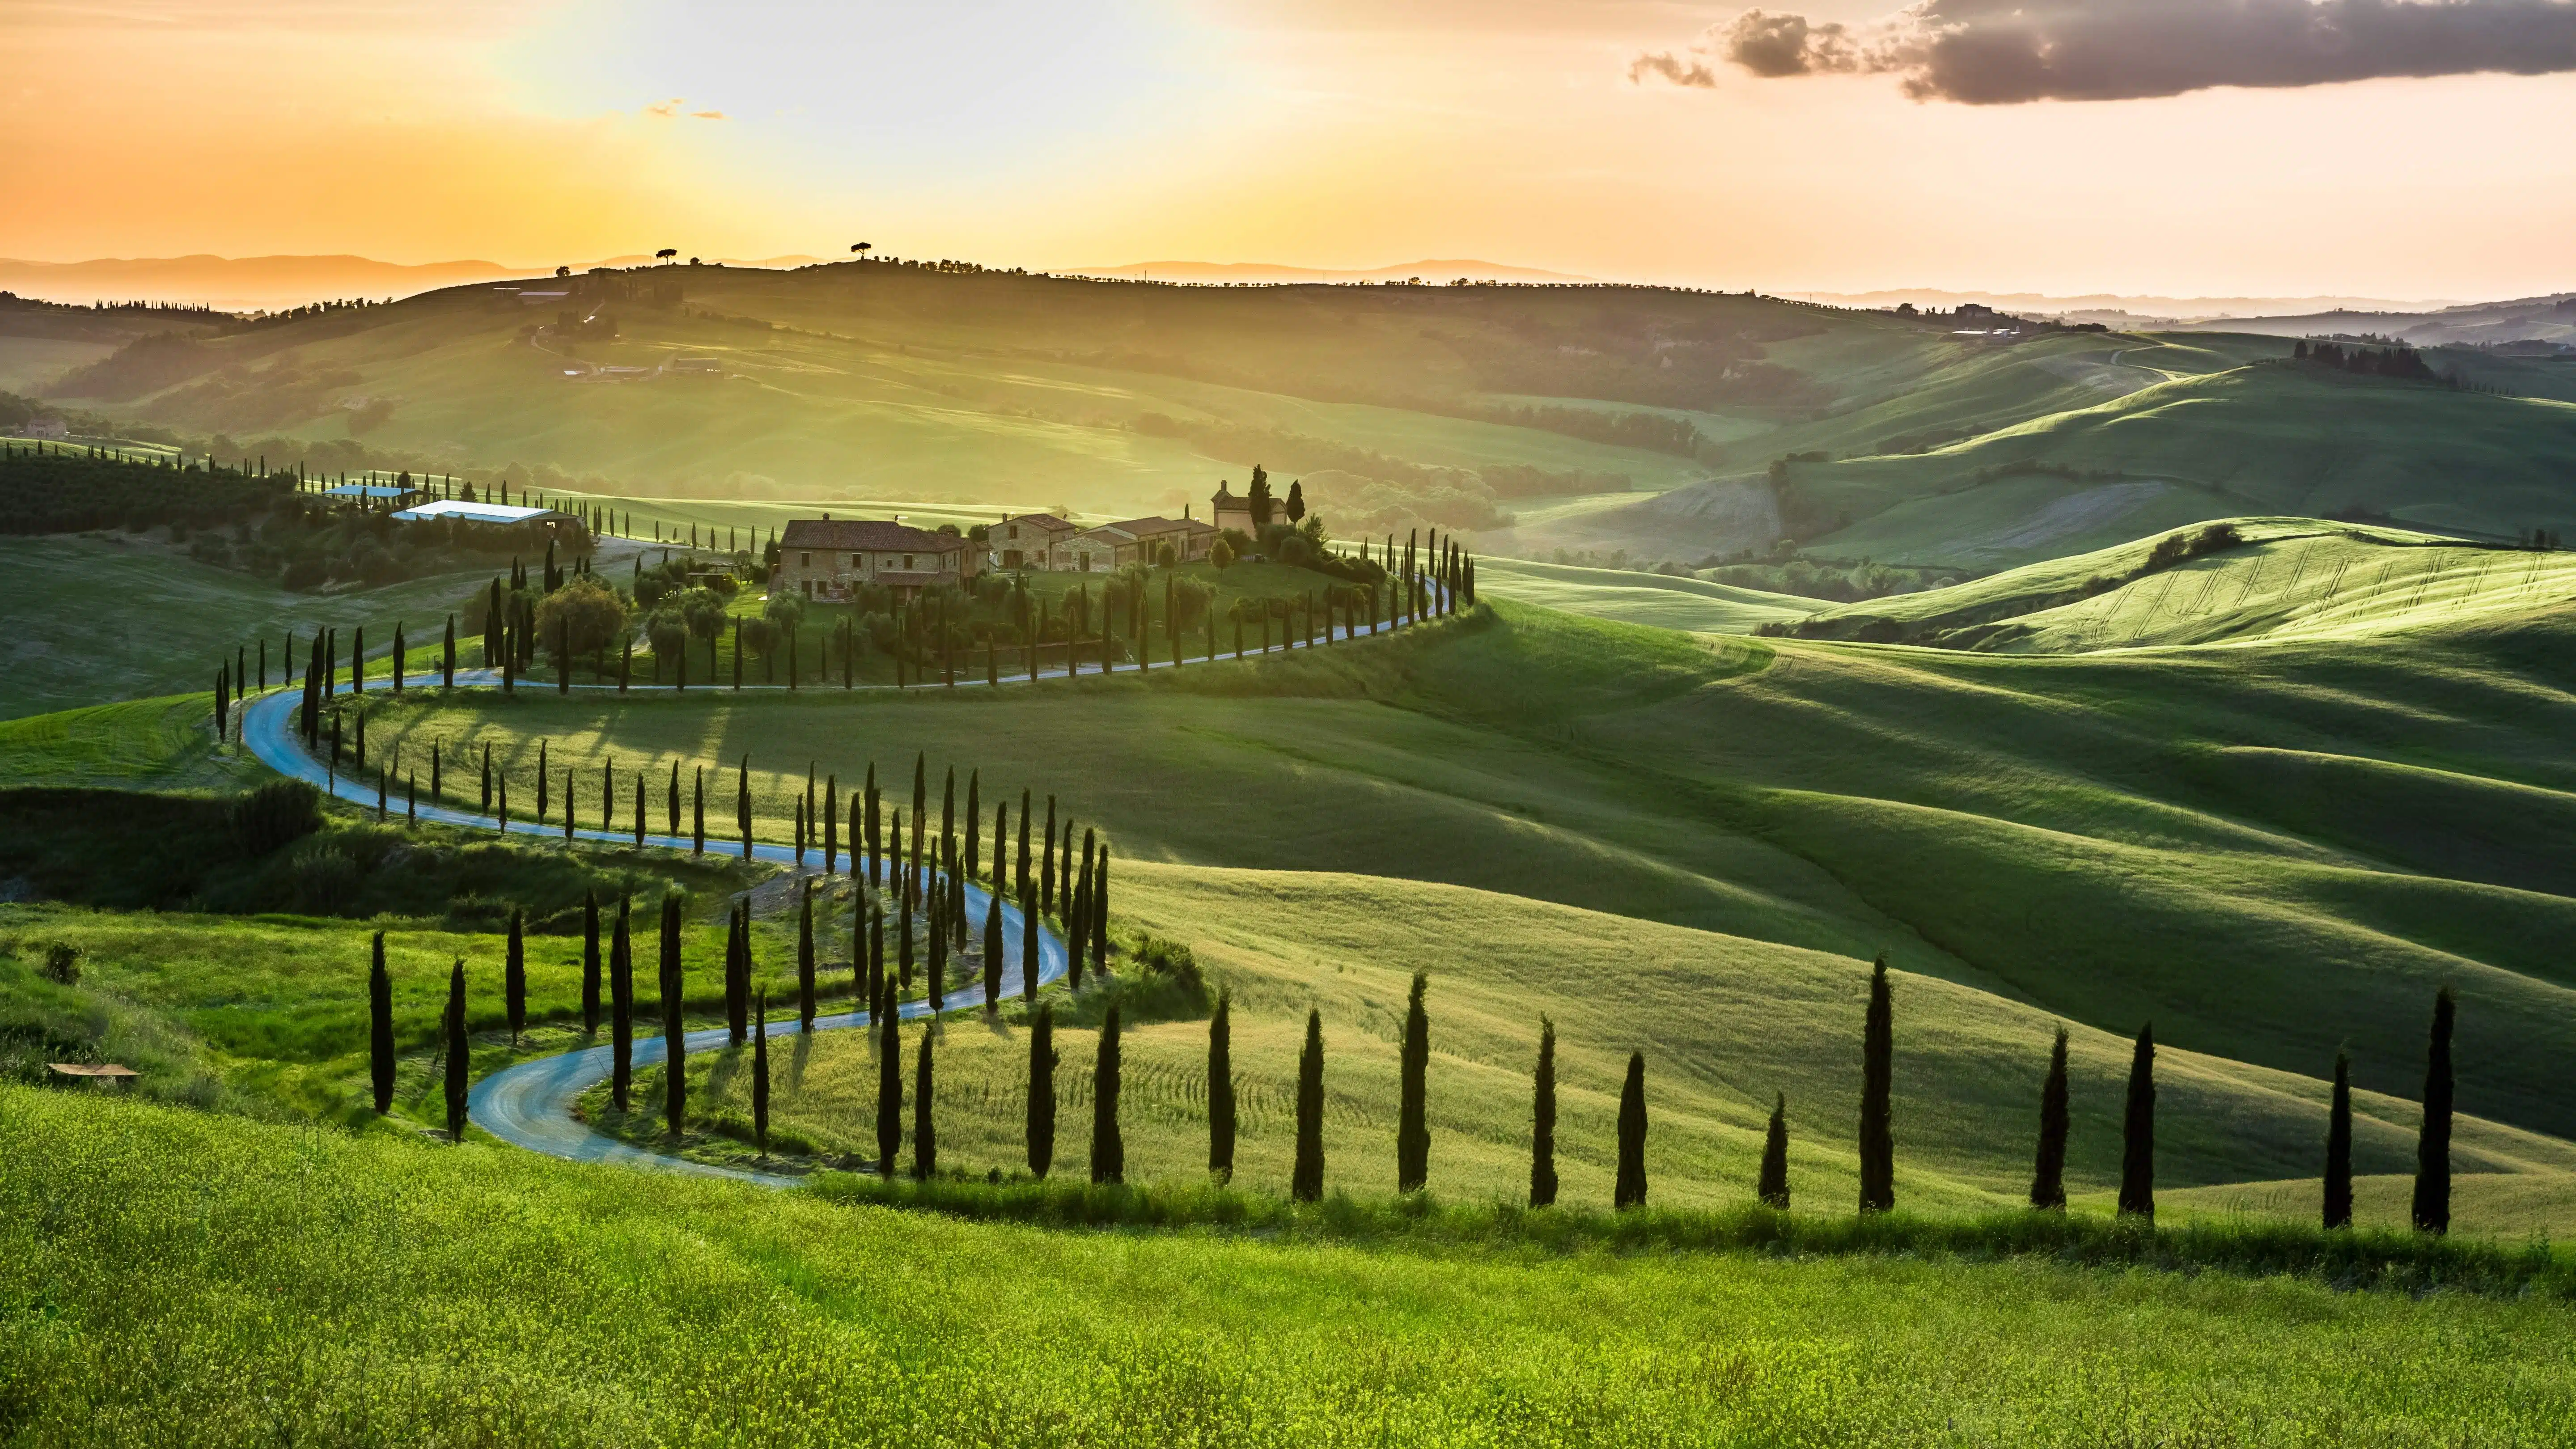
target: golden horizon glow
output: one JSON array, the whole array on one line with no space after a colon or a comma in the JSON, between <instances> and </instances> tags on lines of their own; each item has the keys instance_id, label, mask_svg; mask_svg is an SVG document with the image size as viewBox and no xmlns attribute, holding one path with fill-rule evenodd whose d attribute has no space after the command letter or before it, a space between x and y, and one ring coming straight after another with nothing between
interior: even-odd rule
<instances>
[{"instance_id":1,"label":"golden horizon glow","mask_svg":"<svg viewBox=\"0 0 2576 1449\"><path fill-rule=\"evenodd\" d=\"M136 0L116 7L31 3L0 14L0 256L22 259L355 254L403 264L472 259L533 266L677 248L708 256L838 255L855 239L894 253L1051 268L1172 258L1360 269L1426 257L1469 257L1593 276L1791 292L1902 287L2201 295L2509 296L2569 288L2560 239L2576 219L2576 163L2551 141L2576 109L2576 77L2456 76L2106 102L1979 106L1914 103L1869 76L1758 82L1727 70L1706 90L1631 82L1628 65L1735 12L1653 0L1465 6L1446 0L1251 0L1194 9L1148 0L1051 9L1008 0L847 7L584 0L545 5Z\"/></svg>"}]
</instances>

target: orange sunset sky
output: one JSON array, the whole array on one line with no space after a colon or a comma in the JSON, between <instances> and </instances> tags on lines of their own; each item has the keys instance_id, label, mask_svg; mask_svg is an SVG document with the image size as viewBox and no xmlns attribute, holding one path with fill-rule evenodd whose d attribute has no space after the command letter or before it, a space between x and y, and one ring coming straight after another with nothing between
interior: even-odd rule
<instances>
[{"instance_id":1,"label":"orange sunset sky","mask_svg":"<svg viewBox=\"0 0 2576 1449\"><path fill-rule=\"evenodd\" d=\"M712 256L834 255L861 238L888 252L1047 268L1178 258L1359 268L1426 257L1472 257L1591 275L1791 291L1904 285L2078 291L2472 298L2576 287L2576 76L2567 0L2062 0L2038 13L1988 0L1934 0L1908 15L1827 0L1747 26L1740 7L1631 0L1260 0L824 4L445 0L0 0L0 257L357 254L407 263L472 257L535 266L671 247Z\"/></svg>"}]
</instances>

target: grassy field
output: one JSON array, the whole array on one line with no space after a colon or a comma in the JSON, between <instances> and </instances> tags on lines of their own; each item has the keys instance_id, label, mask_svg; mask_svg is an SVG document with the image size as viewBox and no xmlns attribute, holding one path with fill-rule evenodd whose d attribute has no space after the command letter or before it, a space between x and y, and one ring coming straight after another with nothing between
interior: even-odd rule
<instances>
[{"instance_id":1,"label":"grassy field","mask_svg":"<svg viewBox=\"0 0 2576 1449\"><path fill-rule=\"evenodd\" d=\"M445 616L484 581L480 574L426 579L350 595L310 595L285 592L271 581L197 562L180 551L111 535L0 537L0 566L32 596L56 600L60 606L19 611L0 650L0 720L212 687L215 673L241 647L255 654L262 637L270 643L269 680L280 681L287 633L308 646L315 627L373 627L376 647L389 646L396 621L405 623L413 639L437 640Z\"/></svg>"},{"instance_id":2,"label":"grassy field","mask_svg":"<svg viewBox=\"0 0 2576 1449\"><path fill-rule=\"evenodd\" d=\"M1827 609L1803 626L1821 637L1872 637L1890 623L1908 640L2007 652L2068 653L2114 648L2342 639L2501 620L2576 597L2576 555L2476 545L2407 530L2299 519L2251 518L2230 521L2240 542L2161 568L2148 568L2148 552L2163 536L2026 566L1952 587Z\"/></svg>"},{"instance_id":3,"label":"grassy field","mask_svg":"<svg viewBox=\"0 0 2576 1449\"><path fill-rule=\"evenodd\" d=\"M1412 1250L1212 1236L1052 1232L832 1205L806 1195L562 1165L519 1154L269 1128L159 1108L0 1088L0 1291L42 1309L13 1316L0 1376L17 1425L53 1444L123 1443L180 1417L209 1439L362 1431L407 1442L1212 1443L1690 1443L1983 1444L2443 1442L2467 1424L2501 1442L2549 1442L2571 1431L2566 1307L2554 1302L2336 1291L2322 1285L1941 1260Z\"/></svg>"},{"instance_id":4,"label":"grassy field","mask_svg":"<svg viewBox=\"0 0 2576 1449\"><path fill-rule=\"evenodd\" d=\"M1811 543L1819 554L1993 568L2076 552L2192 517L2267 514L2315 515L2358 506L2421 525L2505 537L2564 517L2563 479L2576 461L2576 405L2554 400L2494 396L2269 364L2178 378L2081 409L2052 414L1916 456L1869 457L1793 467L1795 486L1823 508L1852 515L1855 524ZM2077 476L1989 477L2008 466L2072 470Z\"/></svg>"},{"instance_id":5,"label":"grassy field","mask_svg":"<svg viewBox=\"0 0 2576 1449\"><path fill-rule=\"evenodd\" d=\"M810 760L847 778L923 751L982 769L985 792L1054 791L1125 858L1203 867L1334 871L1463 886L1865 959L1884 949L1906 969L2023 1000L2123 1037L2151 1018L2167 1044L2316 1078L2346 1043L2365 1087L2415 1095L2425 1011L2439 983L2463 993L2463 1105L2538 1132L2572 1127L2552 1063L2575 1046L2564 969L2546 945L2571 927L2564 843L2576 829L2566 798L2563 614L2387 637L2175 655L1996 656L1785 641L1720 642L1495 604L1498 614L1387 641L1144 680L1088 681L999 697L678 701L420 699L379 716L378 731L481 743L524 769L542 736L562 760L752 760L756 809L777 836Z\"/></svg>"},{"instance_id":6,"label":"grassy field","mask_svg":"<svg viewBox=\"0 0 2576 1449\"><path fill-rule=\"evenodd\" d=\"M1477 560L1477 581L1480 594L1587 616L1691 632L1747 634L1763 623L1793 622L1829 606L1820 601L1650 573L1577 567L1499 558Z\"/></svg>"}]
</instances>

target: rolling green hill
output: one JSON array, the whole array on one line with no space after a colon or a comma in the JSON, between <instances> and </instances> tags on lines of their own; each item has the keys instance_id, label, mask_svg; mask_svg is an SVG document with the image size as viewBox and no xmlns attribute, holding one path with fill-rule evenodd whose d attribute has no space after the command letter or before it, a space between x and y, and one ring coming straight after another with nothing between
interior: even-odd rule
<instances>
[{"instance_id":1,"label":"rolling green hill","mask_svg":"<svg viewBox=\"0 0 2576 1449\"><path fill-rule=\"evenodd\" d=\"M1748 633L1765 623L1792 622L1829 607L1821 601L1711 583L1692 578L1494 558L1478 560L1478 588L1492 596L1587 616L1692 632Z\"/></svg>"},{"instance_id":2,"label":"rolling green hill","mask_svg":"<svg viewBox=\"0 0 2576 1449\"><path fill-rule=\"evenodd\" d=\"M2382 633L2479 622L2556 606L2576 596L2576 554L2482 545L2405 530L2305 519L2249 518L2219 521L2228 534L2225 546L2197 551L2209 535L2196 528L2022 567L1959 585L1831 608L1792 626L1806 637L1893 640L1996 652L2067 653L2113 648L2312 639L2362 639ZM2152 557L2159 544L2195 550L2168 566Z\"/></svg>"},{"instance_id":3,"label":"rolling green hill","mask_svg":"<svg viewBox=\"0 0 2576 1449\"><path fill-rule=\"evenodd\" d=\"M2576 405L2550 400L2486 395L2280 364L2261 364L2157 384L2090 408L2055 414L1926 453L1791 466L1792 487L1809 507L1854 521L1813 543L1819 554L1991 569L2059 556L2201 518L2254 514L2317 515L2358 508L2422 526L2512 539L2534 526L2562 526L2576 502L2565 481L2576 471Z\"/></svg>"}]
</instances>

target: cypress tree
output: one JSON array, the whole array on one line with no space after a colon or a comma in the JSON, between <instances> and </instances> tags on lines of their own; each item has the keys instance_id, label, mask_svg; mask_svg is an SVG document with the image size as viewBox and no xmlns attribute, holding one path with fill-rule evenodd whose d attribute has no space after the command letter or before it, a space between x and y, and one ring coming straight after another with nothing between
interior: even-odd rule
<instances>
[{"instance_id":1,"label":"cypress tree","mask_svg":"<svg viewBox=\"0 0 2576 1449\"><path fill-rule=\"evenodd\" d=\"M467 1110L467 1082L470 1063L470 1046L466 1032L465 980L462 960L458 957L452 967L449 997L445 1015L445 1101L448 1132L452 1143L461 1143Z\"/></svg>"},{"instance_id":2,"label":"cypress tree","mask_svg":"<svg viewBox=\"0 0 2576 1449\"><path fill-rule=\"evenodd\" d=\"M1007 852L1009 809L1007 801L996 804L994 840L992 850L992 880L996 894L1009 894L1009 861Z\"/></svg>"},{"instance_id":3,"label":"cypress tree","mask_svg":"<svg viewBox=\"0 0 2576 1449\"><path fill-rule=\"evenodd\" d=\"M1221 1183L1229 1183L1233 1172L1237 1129L1237 1106L1230 1062L1230 992L1222 989L1210 1021L1208 1054L1209 1172Z\"/></svg>"},{"instance_id":4,"label":"cypress tree","mask_svg":"<svg viewBox=\"0 0 2576 1449\"><path fill-rule=\"evenodd\" d=\"M880 801L873 761L868 767L864 788L865 847L868 879L872 888L880 885L881 830Z\"/></svg>"},{"instance_id":5,"label":"cypress tree","mask_svg":"<svg viewBox=\"0 0 2576 1449\"><path fill-rule=\"evenodd\" d=\"M919 1181L929 1181L936 1175L936 1141L933 1122L934 1080L934 1047L939 1034L935 1025L924 1032L917 1056L914 1101L914 1178Z\"/></svg>"},{"instance_id":6,"label":"cypress tree","mask_svg":"<svg viewBox=\"0 0 2576 1449\"><path fill-rule=\"evenodd\" d=\"M601 1008L602 960L600 941L600 918L595 889L586 889L584 907L584 963L582 1008L585 1034L596 1036Z\"/></svg>"},{"instance_id":7,"label":"cypress tree","mask_svg":"<svg viewBox=\"0 0 2576 1449\"><path fill-rule=\"evenodd\" d=\"M964 873L970 879L980 879L978 832L982 818L980 811L980 770L971 771L967 803L966 818L967 825L964 841Z\"/></svg>"},{"instance_id":8,"label":"cypress tree","mask_svg":"<svg viewBox=\"0 0 2576 1449\"><path fill-rule=\"evenodd\" d=\"M507 934L505 964L505 998L508 1023L513 1047L519 1046L524 1028L526 1009L526 978L524 944L524 911L514 906Z\"/></svg>"},{"instance_id":9,"label":"cypress tree","mask_svg":"<svg viewBox=\"0 0 2576 1449\"><path fill-rule=\"evenodd\" d=\"M1055 909L1055 847L1057 823L1056 797L1051 794L1048 798L1045 833L1041 865L1039 899L1042 912L1052 915Z\"/></svg>"},{"instance_id":10,"label":"cypress tree","mask_svg":"<svg viewBox=\"0 0 2576 1449\"><path fill-rule=\"evenodd\" d=\"M1865 1020L1863 1085L1859 1132L1860 1210L1865 1213L1889 1211L1894 1207L1893 1158L1891 1122L1892 1068L1892 1001L1884 955L1874 965Z\"/></svg>"},{"instance_id":11,"label":"cypress tree","mask_svg":"<svg viewBox=\"0 0 2576 1449\"><path fill-rule=\"evenodd\" d=\"M1644 1065L1642 1052L1632 1051L1622 1092L1618 1121L1618 1147L1617 1172L1614 1187L1614 1207L1623 1210L1643 1205L1648 1191L1643 1152L1648 1125L1644 1091Z\"/></svg>"},{"instance_id":12,"label":"cypress tree","mask_svg":"<svg viewBox=\"0 0 2576 1449\"><path fill-rule=\"evenodd\" d=\"M1400 1056L1400 1098L1397 1143L1398 1192L1418 1192L1426 1184L1429 1137L1426 1116L1426 1080L1428 1053L1427 1020L1424 1004L1427 976L1417 970L1412 980Z\"/></svg>"},{"instance_id":13,"label":"cypress tree","mask_svg":"<svg viewBox=\"0 0 2576 1449\"><path fill-rule=\"evenodd\" d=\"M396 1066L390 980L385 956L384 931L374 933L369 984L370 1014L369 1054L374 1111L381 1116L389 1111L393 1098Z\"/></svg>"},{"instance_id":14,"label":"cypress tree","mask_svg":"<svg viewBox=\"0 0 2576 1449\"><path fill-rule=\"evenodd\" d=\"M1032 799L1030 790L1024 788L1019 808L1015 881L1020 895L1026 896L1030 883L1031 860L1030 841Z\"/></svg>"},{"instance_id":15,"label":"cypress tree","mask_svg":"<svg viewBox=\"0 0 2576 1449\"><path fill-rule=\"evenodd\" d=\"M1086 898L1086 915L1091 941L1092 964L1096 969L1104 973L1108 970L1106 923L1108 916L1109 852L1104 841L1100 849L1091 891Z\"/></svg>"},{"instance_id":16,"label":"cypress tree","mask_svg":"<svg viewBox=\"0 0 2576 1449\"><path fill-rule=\"evenodd\" d=\"M747 1041L750 974L747 959L746 920L747 902L738 902L728 907L723 978L729 1047L739 1047Z\"/></svg>"},{"instance_id":17,"label":"cypress tree","mask_svg":"<svg viewBox=\"0 0 2576 1449\"><path fill-rule=\"evenodd\" d=\"M1025 1137L1028 1168L1034 1177L1043 1180L1050 1171L1054 1147L1056 1108L1054 1073L1060 1059L1052 1046L1052 1002L1039 1006L1031 1025Z\"/></svg>"},{"instance_id":18,"label":"cypress tree","mask_svg":"<svg viewBox=\"0 0 2576 1449\"><path fill-rule=\"evenodd\" d=\"M767 1004L765 988L759 994L756 1003L752 1100L756 1146L760 1157L766 1159L770 1098L770 1072L766 1039Z\"/></svg>"},{"instance_id":19,"label":"cypress tree","mask_svg":"<svg viewBox=\"0 0 2576 1449\"><path fill-rule=\"evenodd\" d=\"M2322 1207L2323 1226L2329 1230L2351 1227L2352 1220L2350 1064L2348 1054L2339 1050L2336 1061L2331 1100Z\"/></svg>"},{"instance_id":20,"label":"cypress tree","mask_svg":"<svg viewBox=\"0 0 2576 1449\"><path fill-rule=\"evenodd\" d=\"M902 1075L899 1023L900 1014L890 999L879 1026L880 1081L878 1094L877 1127L878 1166L881 1176L891 1179L901 1145Z\"/></svg>"},{"instance_id":21,"label":"cypress tree","mask_svg":"<svg viewBox=\"0 0 2576 1449\"><path fill-rule=\"evenodd\" d=\"M1118 999L1111 997L1102 1023L1095 1060L1093 1102L1094 1108L1090 1163L1091 1181L1095 1184L1123 1184L1124 1151L1119 1122L1119 1101L1121 1066L1121 1017Z\"/></svg>"},{"instance_id":22,"label":"cypress tree","mask_svg":"<svg viewBox=\"0 0 2576 1449\"><path fill-rule=\"evenodd\" d=\"M1019 906L1022 922L1022 935L1020 959L1023 999L1033 1002L1036 998L1042 967L1042 959L1039 920L1033 884L1024 879L1021 884Z\"/></svg>"},{"instance_id":23,"label":"cypress tree","mask_svg":"<svg viewBox=\"0 0 2576 1449\"><path fill-rule=\"evenodd\" d=\"M824 832L823 839L823 869L827 876L835 872L837 855L839 800L837 792L837 776L835 772L826 777L825 792L822 816Z\"/></svg>"},{"instance_id":24,"label":"cypress tree","mask_svg":"<svg viewBox=\"0 0 2576 1449\"><path fill-rule=\"evenodd\" d=\"M1296 1144L1291 1189L1293 1199L1307 1203L1321 1199L1324 1165L1322 1137L1323 1082L1323 1048L1319 1011L1310 1008L1304 1047L1300 1059L1296 1108Z\"/></svg>"},{"instance_id":25,"label":"cypress tree","mask_svg":"<svg viewBox=\"0 0 2576 1449\"><path fill-rule=\"evenodd\" d=\"M814 888L810 880L806 885L801 899L798 956L799 990L798 1012L801 1031L811 1032L816 1014L816 961L813 922Z\"/></svg>"},{"instance_id":26,"label":"cypress tree","mask_svg":"<svg viewBox=\"0 0 2576 1449\"><path fill-rule=\"evenodd\" d=\"M2049 1068L2043 1087L2038 1144L2029 1201L2035 1209L2063 1211L2067 1203L2063 1179L2069 1126L2068 1033L2062 1025L2055 1033Z\"/></svg>"},{"instance_id":27,"label":"cypress tree","mask_svg":"<svg viewBox=\"0 0 2576 1449\"><path fill-rule=\"evenodd\" d=\"M1538 1056L1534 1076L1532 1158L1529 1199L1532 1208L1553 1206L1560 1186L1554 1160L1554 1143L1557 1114L1555 1063L1556 1036L1552 1021L1543 1014Z\"/></svg>"},{"instance_id":28,"label":"cypress tree","mask_svg":"<svg viewBox=\"0 0 2576 1449\"><path fill-rule=\"evenodd\" d=\"M691 799L692 807L692 855L703 855L705 846L704 766L695 767Z\"/></svg>"},{"instance_id":29,"label":"cypress tree","mask_svg":"<svg viewBox=\"0 0 2576 1449\"><path fill-rule=\"evenodd\" d=\"M748 758L745 754L738 769L738 785L737 814L741 837L742 858L748 860L752 858L752 810L750 793L748 787Z\"/></svg>"},{"instance_id":30,"label":"cypress tree","mask_svg":"<svg viewBox=\"0 0 2576 1449\"><path fill-rule=\"evenodd\" d=\"M997 1008L1002 978L1004 947L1003 925L1000 913L1002 898L998 886L988 897L988 906L983 935L983 980L985 1009L989 1012Z\"/></svg>"},{"instance_id":31,"label":"cypress tree","mask_svg":"<svg viewBox=\"0 0 2576 1449\"><path fill-rule=\"evenodd\" d=\"M2429 1041L2417 1170L2412 1203L2412 1223L2418 1232L2446 1235L2450 1223L2451 1177L2450 1152L2454 1096L2452 1053L2455 1005L2451 989L2445 985L2437 993Z\"/></svg>"},{"instance_id":32,"label":"cypress tree","mask_svg":"<svg viewBox=\"0 0 2576 1449\"><path fill-rule=\"evenodd\" d=\"M392 656L391 688L396 695L403 693L405 680L406 635L403 625L398 621L395 627Z\"/></svg>"},{"instance_id":33,"label":"cypress tree","mask_svg":"<svg viewBox=\"0 0 2576 1449\"><path fill-rule=\"evenodd\" d=\"M666 1054L665 1109L667 1131L677 1137L684 1129L686 1099L684 981L681 959L681 905L676 895L665 895L661 923L661 1003Z\"/></svg>"},{"instance_id":34,"label":"cypress tree","mask_svg":"<svg viewBox=\"0 0 2576 1449\"><path fill-rule=\"evenodd\" d=\"M675 759L672 763L668 784L667 803L667 814L668 834L675 837L679 834L681 817L680 770L679 762Z\"/></svg>"},{"instance_id":35,"label":"cypress tree","mask_svg":"<svg viewBox=\"0 0 2576 1449\"><path fill-rule=\"evenodd\" d=\"M2124 1113L2122 1173L2118 1199L2118 1212L2153 1219L2154 1133L2155 1088L2153 1078L2154 1047L2151 1023L2142 1028L2135 1045Z\"/></svg>"},{"instance_id":36,"label":"cypress tree","mask_svg":"<svg viewBox=\"0 0 2576 1449\"><path fill-rule=\"evenodd\" d=\"M1790 1206L1785 1115L1785 1094L1775 1094L1775 1107L1768 1124L1765 1146L1757 1182L1757 1197L1766 1207L1785 1212Z\"/></svg>"},{"instance_id":37,"label":"cypress tree","mask_svg":"<svg viewBox=\"0 0 2576 1449\"><path fill-rule=\"evenodd\" d=\"M884 996L885 967L885 913L881 903L871 903L867 968L873 1002Z\"/></svg>"},{"instance_id":38,"label":"cypress tree","mask_svg":"<svg viewBox=\"0 0 2576 1449\"><path fill-rule=\"evenodd\" d=\"M635 794L633 814L633 825L634 845L640 849L645 843L646 819L647 814L644 775L640 770L635 777Z\"/></svg>"},{"instance_id":39,"label":"cypress tree","mask_svg":"<svg viewBox=\"0 0 2576 1449\"><path fill-rule=\"evenodd\" d=\"M456 665L456 641L455 616L451 613L447 616L441 658L443 688L453 688Z\"/></svg>"},{"instance_id":40,"label":"cypress tree","mask_svg":"<svg viewBox=\"0 0 2576 1449\"><path fill-rule=\"evenodd\" d=\"M630 900L621 897L610 952L610 990L612 1041L612 1098L615 1109L621 1113L629 1111L632 1070L632 1034L634 1001L630 928Z\"/></svg>"}]
</instances>

